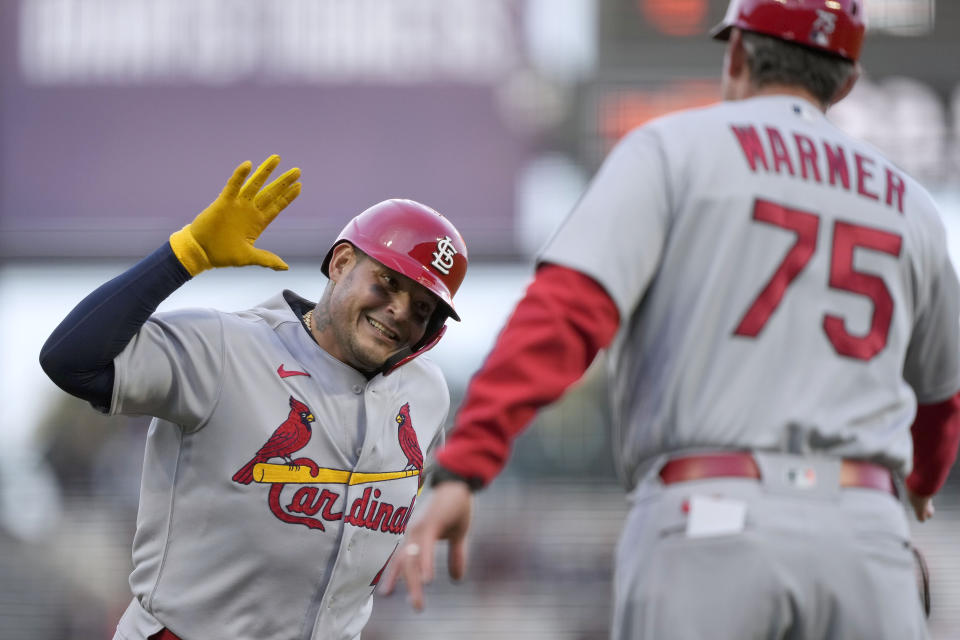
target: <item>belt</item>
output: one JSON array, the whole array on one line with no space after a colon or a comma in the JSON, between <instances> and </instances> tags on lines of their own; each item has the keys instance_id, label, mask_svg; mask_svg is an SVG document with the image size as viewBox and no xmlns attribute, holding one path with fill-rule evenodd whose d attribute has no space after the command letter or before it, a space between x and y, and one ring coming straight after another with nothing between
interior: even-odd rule
<instances>
[{"instance_id":1,"label":"belt","mask_svg":"<svg viewBox=\"0 0 960 640\"><path fill-rule=\"evenodd\" d=\"M760 469L752 455L745 452L724 452L675 458L668 461L661 469L659 474L664 484L670 484L708 478L735 477L761 479ZM897 496L892 474L887 468L877 464L856 460L842 459L840 475L840 486L875 489L887 492Z\"/></svg>"}]
</instances>

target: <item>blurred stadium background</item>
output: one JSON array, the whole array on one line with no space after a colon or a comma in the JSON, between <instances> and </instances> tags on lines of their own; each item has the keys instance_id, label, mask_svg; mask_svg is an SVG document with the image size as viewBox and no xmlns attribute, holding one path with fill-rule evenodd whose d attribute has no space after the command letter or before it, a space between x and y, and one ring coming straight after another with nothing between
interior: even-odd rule
<instances>
[{"instance_id":1,"label":"blurred stadium background","mask_svg":"<svg viewBox=\"0 0 960 640\"><path fill-rule=\"evenodd\" d=\"M722 47L705 36L726 8L724 0L56 0L0 0L0 609L0 638L42 640L108 638L129 598L128 575L146 420L102 417L56 389L41 372L36 358L44 338L79 298L156 247L212 199L236 163L276 153L303 169L304 195L272 225L260 243L292 263L287 275L252 269L208 273L177 292L163 308L195 305L243 309L286 287L315 298L324 285L318 261L347 218L386 197L411 197L433 205L456 221L471 249L470 273L456 301L465 322L452 327L434 355L447 372L455 404L530 276L533 253L574 202L610 145L630 128L662 113L717 101ZM626 505L612 465L602 366L595 366L586 380L521 438L508 472L480 496L468 580L453 586L442 572L429 591L427 612L411 614L402 595L378 599L364 639L499 638L602 639L608 631L611 557ZM839 125L875 143L929 187L942 208L955 261L960 254L960 3L934 0L867 0L870 30L863 58L865 77L854 94L830 114ZM934 640L960 639L960 472L955 471L937 503L937 518L914 531L930 565L934 594L930 631Z\"/></svg>"}]
</instances>

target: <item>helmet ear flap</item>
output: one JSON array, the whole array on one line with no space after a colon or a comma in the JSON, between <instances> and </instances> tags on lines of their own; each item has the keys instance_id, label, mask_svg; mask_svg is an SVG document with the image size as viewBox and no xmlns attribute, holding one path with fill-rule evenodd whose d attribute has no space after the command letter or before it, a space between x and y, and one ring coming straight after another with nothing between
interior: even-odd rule
<instances>
[{"instance_id":1,"label":"helmet ear flap","mask_svg":"<svg viewBox=\"0 0 960 640\"><path fill-rule=\"evenodd\" d=\"M388 375L394 370L416 357L433 348L438 343L445 333L447 328L445 325L446 315L437 310L434 314L429 323L423 339L412 349L405 349L392 356L385 362L381 370L384 376Z\"/></svg>"},{"instance_id":2,"label":"helmet ear flap","mask_svg":"<svg viewBox=\"0 0 960 640\"><path fill-rule=\"evenodd\" d=\"M449 316L448 310L444 308L444 305L438 305L428 322L423 338L415 345L413 350L416 352L421 350L435 338L436 338L438 333L442 335L445 331L445 323Z\"/></svg>"}]
</instances>

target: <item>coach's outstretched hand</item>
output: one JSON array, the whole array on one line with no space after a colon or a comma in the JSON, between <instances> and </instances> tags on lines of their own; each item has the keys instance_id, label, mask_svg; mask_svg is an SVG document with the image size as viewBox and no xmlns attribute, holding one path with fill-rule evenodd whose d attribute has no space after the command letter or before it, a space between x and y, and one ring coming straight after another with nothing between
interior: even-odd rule
<instances>
[{"instance_id":1,"label":"coach's outstretched hand","mask_svg":"<svg viewBox=\"0 0 960 640\"><path fill-rule=\"evenodd\" d=\"M434 487L427 509L422 518L417 518L407 532L406 537L389 566L386 579L382 587L382 593L389 596L400 576L406 582L409 602L414 610L421 611L424 606L424 585L430 583L434 576L434 547L437 540L444 539L449 541L448 571L453 579L460 580L466 571L466 537L472 514L472 492L466 484L458 481L442 482Z\"/></svg>"},{"instance_id":2,"label":"coach's outstretched hand","mask_svg":"<svg viewBox=\"0 0 960 640\"><path fill-rule=\"evenodd\" d=\"M271 252L254 247L254 242L275 217L299 195L301 189L299 168L290 169L264 188L264 183L281 160L278 155L272 155L247 179L253 165L247 161L238 166L217 199L198 215L194 221L170 236L170 243L176 256L192 276L210 268L232 266L258 265L284 271L289 268L281 258Z\"/></svg>"},{"instance_id":3,"label":"coach's outstretched hand","mask_svg":"<svg viewBox=\"0 0 960 640\"><path fill-rule=\"evenodd\" d=\"M932 496L924 496L916 493L908 488L907 493L908 500L914 512L916 517L919 522L924 522L933 517L935 511L932 500Z\"/></svg>"}]
</instances>

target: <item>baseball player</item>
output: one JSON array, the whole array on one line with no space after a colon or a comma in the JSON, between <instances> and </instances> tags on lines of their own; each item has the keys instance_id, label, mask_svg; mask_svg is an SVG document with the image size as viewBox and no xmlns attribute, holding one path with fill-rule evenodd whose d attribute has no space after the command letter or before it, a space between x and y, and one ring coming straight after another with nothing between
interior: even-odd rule
<instances>
[{"instance_id":1,"label":"baseball player","mask_svg":"<svg viewBox=\"0 0 960 640\"><path fill-rule=\"evenodd\" d=\"M386 200L351 219L326 255L321 270L330 280L316 304L286 290L255 308L235 313L200 308L154 314L161 300L205 269L253 264L280 270L288 268L279 257L252 245L261 232L300 192L298 168L263 186L280 159L273 155L250 176L251 164L240 164L218 198L160 249L83 300L50 336L41 353L42 367L59 386L105 412L155 415L147 439L130 583L134 597L118 625L115 639L165 639L351 640L358 637L371 612L373 590L405 530L421 485L424 454L444 424L450 403L446 383L438 367L422 355L443 336L446 318L459 319L451 301L466 274L467 250L455 227L436 211L411 200Z\"/></svg>"},{"instance_id":2,"label":"baseball player","mask_svg":"<svg viewBox=\"0 0 960 640\"><path fill-rule=\"evenodd\" d=\"M853 88L865 26L862 0L734 0L714 37L727 42L722 75L723 103L658 119L629 133L610 154L582 198L540 255L536 275L467 393L452 434L439 452L432 500L411 529L384 583L387 593L402 576L414 609L423 607L423 583L432 579L435 540L450 540L450 572L462 576L472 491L490 483L506 462L512 441L536 412L582 376L600 348L610 345L610 386L617 456L632 503L616 555L612 632L616 640L650 639L847 638L926 638L904 508L896 496L894 477L904 474L911 507L921 521L933 515L931 496L942 486L960 441L957 277L947 254L942 223L927 191L877 150L842 133L825 118L826 109Z\"/></svg>"}]
</instances>

